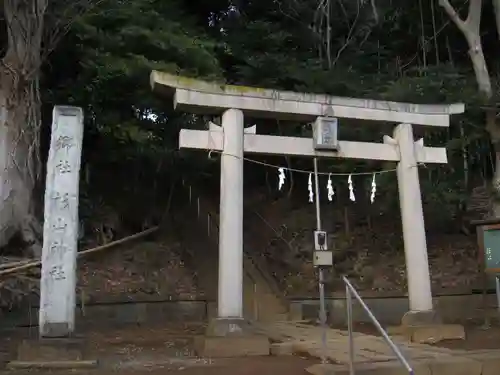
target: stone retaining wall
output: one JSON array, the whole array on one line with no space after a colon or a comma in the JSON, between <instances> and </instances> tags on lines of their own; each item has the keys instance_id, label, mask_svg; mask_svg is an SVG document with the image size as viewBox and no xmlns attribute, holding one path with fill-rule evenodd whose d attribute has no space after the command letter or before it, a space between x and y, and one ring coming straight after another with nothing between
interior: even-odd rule
<instances>
[{"instance_id":1,"label":"stone retaining wall","mask_svg":"<svg viewBox=\"0 0 500 375\"><path fill-rule=\"evenodd\" d=\"M92 304L77 308L77 315L76 322L78 327L92 326L94 327L127 324L142 324L167 322L206 321L208 314L208 301L201 300L175 301L133 302L103 304ZM480 319L484 317L483 311L483 298L481 294L469 295L440 296L435 298L435 305L446 322L462 322L468 319ZM394 297L392 298L364 298L365 302L380 322L385 325L398 325L403 315L409 308L407 297ZM0 328L7 328L15 326L36 326L38 322L38 307L27 308L11 312L1 317L0 322ZM290 300L290 312L293 319L314 319L318 317L319 300ZM342 298L327 299L327 309L330 322L339 325L346 324L346 300ZM357 302L353 304L353 314L355 322L366 322L370 320ZM496 295L487 295L487 308L491 309L496 307Z\"/></svg>"},{"instance_id":2,"label":"stone retaining wall","mask_svg":"<svg viewBox=\"0 0 500 375\"><path fill-rule=\"evenodd\" d=\"M440 313L445 322L452 323L463 322L468 319L482 319L484 316L484 306L483 297L480 293L471 295L463 295L439 296L434 298L434 306ZM403 316L409 309L409 303L407 297L394 297L392 298L364 298L363 300L378 320L385 325L399 325ZM312 319L318 318L319 308L319 300L296 300L290 302L290 311L295 318ZM329 299L327 302L327 309L329 320L332 324L341 325L346 324L346 299ZM353 318L355 322L367 322L371 321L358 302L353 302ZM487 295L486 304L488 309L496 308L496 295Z\"/></svg>"},{"instance_id":3,"label":"stone retaining wall","mask_svg":"<svg viewBox=\"0 0 500 375\"><path fill-rule=\"evenodd\" d=\"M76 324L78 329L87 326L98 327L107 327L115 325L134 324L145 324L152 323L157 324L163 321L168 322L198 322L206 320L207 314L207 301L168 301L146 302L135 302L104 304L93 304L82 307L78 306L76 312ZM34 326L38 324L38 307L27 308L22 311L13 311L0 319L0 328L9 328L15 326Z\"/></svg>"}]
</instances>

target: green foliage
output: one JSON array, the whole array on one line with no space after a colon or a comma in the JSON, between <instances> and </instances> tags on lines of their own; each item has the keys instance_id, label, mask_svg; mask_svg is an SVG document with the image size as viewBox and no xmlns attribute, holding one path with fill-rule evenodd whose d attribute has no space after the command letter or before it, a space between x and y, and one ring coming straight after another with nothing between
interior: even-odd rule
<instances>
[{"instance_id":1,"label":"green foliage","mask_svg":"<svg viewBox=\"0 0 500 375\"><path fill-rule=\"evenodd\" d=\"M369 4L358 8L358 2L331 2L330 39L326 37L326 20L317 0L244 1L146 0L115 1L106 0L74 22L69 33L50 58L45 70L44 97L47 113L53 104L66 103L83 106L86 114L85 160L97 168L121 168L136 176L133 182L151 186L160 174L169 182L176 177L188 174L195 176L203 169L217 186L217 164L194 152L182 153L177 152L178 132L181 126L203 127L198 117L174 112L170 103L152 92L148 83L151 70L156 69L190 76L265 87L346 96L425 103L466 102L469 109L468 114L454 120L450 131L422 129L418 131L428 145L448 145L450 166L429 167L430 173L421 173L423 192L427 201L444 202L452 208L465 199L467 188L463 170L463 154L466 150L472 173L484 173L482 165L489 164L491 151L484 130L476 84L463 38L434 1L410 2L377 1L377 20ZM340 133L344 139L380 141L383 134L390 134L390 127L383 128L342 119ZM258 120L259 128L273 134L306 135L308 129L302 124ZM329 170L343 172L381 169L385 166L375 163L343 161L328 164ZM387 178L382 187L391 192L387 199L395 201L394 179ZM310 169L311 161L291 160L294 167ZM494 23L486 17L484 28L494 31ZM485 33L485 46L491 45L492 33ZM135 167L150 171L140 174L130 171ZM259 174L262 167L250 167L249 172ZM492 64L492 75L496 77L496 65ZM327 55L329 44L332 55Z\"/></svg>"},{"instance_id":2,"label":"green foliage","mask_svg":"<svg viewBox=\"0 0 500 375\"><path fill-rule=\"evenodd\" d=\"M136 220L143 220L139 216L147 216L139 206L152 207L166 205L167 194L174 180L178 178L185 163L178 154L177 140L179 128L193 122L193 117L174 112L170 103L150 91L149 76L153 69L208 79L219 79L224 75L215 52L218 42L207 37L206 31L199 27L196 17L185 12L183 3L179 1L142 0L120 1L105 0L75 20L69 33L51 56L45 68L44 101L48 115L53 104L65 103L82 106L85 111L84 167L90 169L90 179L82 185L83 190L119 206L127 199L136 205L128 215Z\"/></svg>"}]
</instances>

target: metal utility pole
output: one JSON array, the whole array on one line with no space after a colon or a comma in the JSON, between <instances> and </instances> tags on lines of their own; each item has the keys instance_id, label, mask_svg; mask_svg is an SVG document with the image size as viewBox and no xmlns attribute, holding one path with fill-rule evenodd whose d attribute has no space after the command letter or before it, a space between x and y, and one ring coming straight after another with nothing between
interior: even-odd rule
<instances>
[{"instance_id":1,"label":"metal utility pole","mask_svg":"<svg viewBox=\"0 0 500 375\"><path fill-rule=\"evenodd\" d=\"M327 350L326 335L327 331L325 297L324 278L323 267L318 265L318 277L320 300L320 312L319 316L322 329L322 355L321 359L323 364L326 364L327 360ZM318 162L317 158L314 158L314 168L315 190L315 197L317 229L317 233L322 232L321 221L321 212L319 194L319 185L318 166ZM326 238L324 238L325 242L326 244Z\"/></svg>"}]
</instances>

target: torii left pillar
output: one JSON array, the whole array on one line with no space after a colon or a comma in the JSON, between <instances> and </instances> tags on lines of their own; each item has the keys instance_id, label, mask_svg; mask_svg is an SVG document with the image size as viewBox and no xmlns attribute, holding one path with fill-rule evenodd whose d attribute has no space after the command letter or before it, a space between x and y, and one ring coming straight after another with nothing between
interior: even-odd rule
<instances>
[{"instance_id":1,"label":"torii left pillar","mask_svg":"<svg viewBox=\"0 0 500 375\"><path fill-rule=\"evenodd\" d=\"M228 324L228 330L237 329L239 321L243 319L243 303L242 298L243 292L242 288L243 280L243 184L244 118L242 111L235 109L229 109L222 116L222 129L224 136L224 152L221 157L220 205L219 260L218 307L218 318L229 321L235 320L234 324Z\"/></svg>"},{"instance_id":2,"label":"torii left pillar","mask_svg":"<svg viewBox=\"0 0 500 375\"><path fill-rule=\"evenodd\" d=\"M223 132L223 151L221 155L220 201L219 253L217 318L211 323L209 330L212 335L219 336L226 336L230 334L241 334L246 330L246 324L243 314L243 203L244 133L255 133L255 126L244 130L244 115L242 111L237 109L229 109L222 114L222 127L210 123L209 137L212 132Z\"/></svg>"}]
</instances>

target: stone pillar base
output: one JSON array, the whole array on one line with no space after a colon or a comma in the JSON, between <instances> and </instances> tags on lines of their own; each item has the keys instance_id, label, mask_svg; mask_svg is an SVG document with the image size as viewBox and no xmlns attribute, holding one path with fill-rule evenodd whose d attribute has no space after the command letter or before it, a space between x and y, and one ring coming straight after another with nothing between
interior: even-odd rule
<instances>
[{"instance_id":1,"label":"stone pillar base","mask_svg":"<svg viewBox=\"0 0 500 375\"><path fill-rule=\"evenodd\" d=\"M407 311L402 318L401 322L402 326L409 326L413 327L418 326L424 326L442 324L442 319L438 312L434 310L429 310L427 311Z\"/></svg>"},{"instance_id":2,"label":"stone pillar base","mask_svg":"<svg viewBox=\"0 0 500 375\"><path fill-rule=\"evenodd\" d=\"M224 319L218 318L212 320L207 328L206 335L196 337L194 344L196 354L201 357L216 358L231 357L254 356L262 356L270 354L270 344L269 339L265 336L256 334L249 323L243 319Z\"/></svg>"},{"instance_id":3,"label":"stone pillar base","mask_svg":"<svg viewBox=\"0 0 500 375\"><path fill-rule=\"evenodd\" d=\"M412 342L427 344L433 344L445 340L465 340L465 330L462 325L452 324L443 324L441 317L436 311L432 310L430 311L411 311L406 313L403 317L401 327L391 329L392 333L402 335Z\"/></svg>"},{"instance_id":4,"label":"stone pillar base","mask_svg":"<svg viewBox=\"0 0 500 375\"><path fill-rule=\"evenodd\" d=\"M8 363L8 368L77 368L94 367L98 364L96 360L85 360L85 343L83 339L79 338L52 338L48 339L44 338L43 339L23 340L18 347L17 359Z\"/></svg>"},{"instance_id":5,"label":"stone pillar base","mask_svg":"<svg viewBox=\"0 0 500 375\"><path fill-rule=\"evenodd\" d=\"M348 374L349 371L346 368L339 365L329 364L315 364L305 369L306 372L312 375L325 375Z\"/></svg>"},{"instance_id":6,"label":"stone pillar base","mask_svg":"<svg viewBox=\"0 0 500 375\"><path fill-rule=\"evenodd\" d=\"M234 318L215 318L210 321L206 333L207 336L221 337L250 335L254 331L250 323L244 319Z\"/></svg>"}]
</instances>

